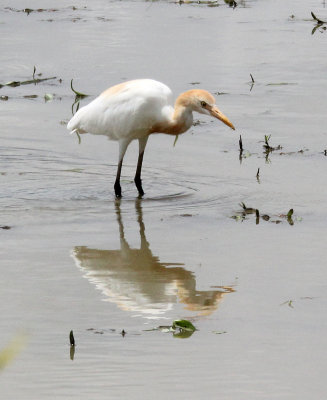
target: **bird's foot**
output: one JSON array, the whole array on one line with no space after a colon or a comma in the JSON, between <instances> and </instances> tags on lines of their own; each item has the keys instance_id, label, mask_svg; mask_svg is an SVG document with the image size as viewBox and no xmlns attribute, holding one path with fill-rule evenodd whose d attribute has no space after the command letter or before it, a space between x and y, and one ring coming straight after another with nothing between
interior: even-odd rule
<instances>
[{"instance_id":1,"label":"bird's foot","mask_svg":"<svg viewBox=\"0 0 327 400\"><path fill-rule=\"evenodd\" d=\"M144 192L142 186L142 182L140 178L136 177L135 176L134 180L136 187L139 193L139 198L141 198L144 194Z\"/></svg>"},{"instance_id":2,"label":"bird's foot","mask_svg":"<svg viewBox=\"0 0 327 400\"><path fill-rule=\"evenodd\" d=\"M115 192L116 199L117 198L121 198L122 196L121 187L119 183L120 182L115 182L114 188Z\"/></svg>"}]
</instances>

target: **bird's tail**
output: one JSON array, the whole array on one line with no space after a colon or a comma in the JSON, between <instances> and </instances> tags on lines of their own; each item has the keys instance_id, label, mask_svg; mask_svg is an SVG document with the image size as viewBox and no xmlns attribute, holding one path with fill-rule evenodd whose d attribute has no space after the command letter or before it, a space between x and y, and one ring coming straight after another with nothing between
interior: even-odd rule
<instances>
[{"instance_id":1,"label":"bird's tail","mask_svg":"<svg viewBox=\"0 0 327 400\"><path fill-rule=\"evenodd\" d=\"M85 113L85 107L83 107L75 113L75 114L70 120L67 125L67 129L73 133L77 132L78 133L86 133L86 130L80 125L84 125L83 122L83 116Z\"/></svg>"}]
</instances>

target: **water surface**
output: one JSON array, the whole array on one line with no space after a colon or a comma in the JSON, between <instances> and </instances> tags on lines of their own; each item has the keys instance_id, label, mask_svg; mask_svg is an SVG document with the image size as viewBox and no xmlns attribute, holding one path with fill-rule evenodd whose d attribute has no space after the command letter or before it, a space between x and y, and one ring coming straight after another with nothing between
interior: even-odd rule
<instances>
[{"instance_id":1,"label":"water surface","mask_svg":"<svg viewBox=\"0 0 327 400\"><path fill-rule=\"evenodd\" d=\"M323 1L243 1L234 9L220 1L218 7L198 4L176 4L172 2L115 1L35 2L15 1L0 6L1 51L1 83L31 80L36 65L36 78L57 77L40 83L0 88L1 103L0 216L1 235L0 344L2 348L21 329L28 333L27 346L1 374L1 390L5 399L66 398L90 399L205 398L236 399L322 399L325 393L326 301L325 239L326 235L326 103L326 31L312 20L310 11L327 21L327 12ZM236 133L208 117L194 116L201 121L173 145L174 138L157 135L150 138L145 155L143 175L144 199L138 200L133 181L137 156L137 144L131 145L126 155L122 179L123 199L116 203L113 190L118 152L117 144L102 137L83 135L81 143L64 128L71 115L75 97L69 86L72 78L76 89L91 95L80 102L83 106L105 88L127 79L147 77L164 81L176 93L195 87L204 88L216 94L218 105L236 126ZM171 334L151 329L182 318L191 320L198 330L188 338L179 340ZM77 345L73 362L70 357L68 334L73 328ZM271 135L270 146L283 148L264 154L264 135ZM243 215L240 203L259 210L259 219L253 214ZM244 150L240 158L238 140L241 133ZM294 211L291 221L285 216L292 207ZM54 97L45 102L46 93Z\"/></svg>"}]
</instances>

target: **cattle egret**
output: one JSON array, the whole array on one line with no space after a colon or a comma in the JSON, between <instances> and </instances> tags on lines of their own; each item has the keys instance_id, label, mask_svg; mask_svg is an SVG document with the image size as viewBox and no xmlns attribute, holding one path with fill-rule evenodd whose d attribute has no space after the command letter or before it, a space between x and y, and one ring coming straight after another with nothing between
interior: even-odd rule
<instances>
[{"instance_id":1,"label":"cattle egret","mask_svg":"<svg viewBox=\"0 0 327 400\"><path fill-rule=\"evenodd\" d=\"M123 160L126 150L132 140L139 139L139 153L137 167L134 181L140 196L144 194L141 178L141 172L144 153L149 135L155 133L162 133L172 135L178 135L185 132L193 125L193 111L212 116L220 120L231 128L235 129L233 125L225 115L215 106L215 98L208 91L197 89L189 90L179 95L174 106L172 100L172 92L165 84L151 79L140 79L122 83L109 88L87 105L79 109L69 122L67 128L73 132L106 135L110 139L119 141L119 153L118 166L114 188L116 197L121 197L120 179Z\"/></svg>"}]
</instances>

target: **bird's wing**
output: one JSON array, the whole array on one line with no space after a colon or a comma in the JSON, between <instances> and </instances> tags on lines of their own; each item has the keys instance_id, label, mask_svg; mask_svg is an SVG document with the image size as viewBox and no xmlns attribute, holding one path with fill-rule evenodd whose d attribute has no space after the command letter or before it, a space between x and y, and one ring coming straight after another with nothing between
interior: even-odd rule
<instances>
[{"instance_id":1,"label":"bird's wing","mask_svg":"<svg viewBox=\"0 0 327 400\"><path fill-rule=\"evenodd\" d=\"M107 135L113 139L121 139L128 136L133 132L138 133L146 132L156 122L166 117L163 114L163 109L172 104L172 92L167 86L159 82L148 79L144 79L126 82L109 88L89 104L78 111L68 124L67 128L71 130L76 129L82 132L87 132Z\"/></svg>"}]
</instances>

